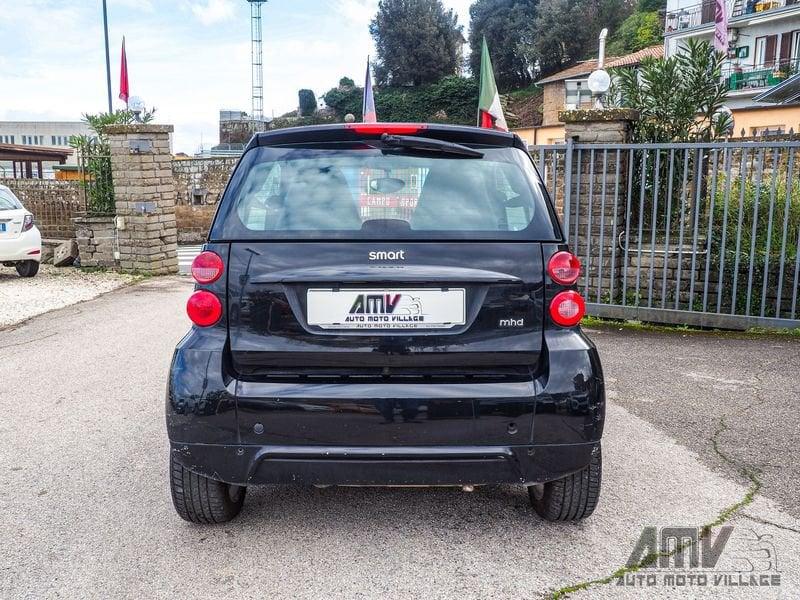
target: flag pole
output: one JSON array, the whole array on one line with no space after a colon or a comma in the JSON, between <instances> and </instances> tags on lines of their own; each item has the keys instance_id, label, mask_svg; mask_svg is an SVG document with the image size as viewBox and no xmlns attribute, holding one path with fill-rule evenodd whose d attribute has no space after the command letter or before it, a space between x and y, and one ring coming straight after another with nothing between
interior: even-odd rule
<instances>
[{"instance_id":1,"label":"flag pole","mask_svg":"<svg viewBox=\"0 0 800 600\"><path fill-rule=\"evenodd\" d=\"M106 74L107 82L107 89L108 111L109 113L113 112L111 80L110 59L108 25L107 10L107 0L103 0L102 4L103 12L104 31L105 41Z\"/></svg>"}]
</instances>

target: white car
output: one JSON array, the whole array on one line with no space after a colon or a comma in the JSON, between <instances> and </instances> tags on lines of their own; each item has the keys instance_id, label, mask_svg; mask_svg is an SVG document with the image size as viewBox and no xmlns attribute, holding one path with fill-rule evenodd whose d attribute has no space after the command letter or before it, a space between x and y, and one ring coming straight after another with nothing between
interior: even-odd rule
<instances>
[{"instance_id":1,"label":"white car","mask_svg":"<svg viewBox=\"0 0 800 600\"><path fill-rule=\"evenodd\" d=\"M21 277L34 277L38 272L42 252L41 235L34 223L34 216L24 208L22 204L10 189L0 184L0 262L5 266L14 266Z\"/></svg>"}]
</instances>

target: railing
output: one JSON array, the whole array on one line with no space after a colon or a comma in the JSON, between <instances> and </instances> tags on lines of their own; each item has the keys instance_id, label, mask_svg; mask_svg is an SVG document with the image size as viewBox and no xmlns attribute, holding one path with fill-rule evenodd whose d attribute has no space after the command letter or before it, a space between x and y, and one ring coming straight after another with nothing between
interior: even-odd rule
<instances>
[{"instance_id":1,"label":"railing","mask_svg":"<svg viewBox=\"0 0 800 600\"><path fill-rule=\"evenodd\" d=\"M705 0L702 3L672 11L667 12L665 22L665 29L667 33L689 29L715 22L715 0ZM741 0L733 3L733 8L730 13L730 18L733 19L747 15L752 15L777 9L796 4L800 4L800 0ZM732 6L730 1L727 6Z\"/></svg>"},{"instance_id":2,"label":"railing","mask_svg":"<svg viewBox=\"0 0 800 600\"><path fill-rule=\"evenodd\" d=\"M81 184L88 215L104 215L113 214L115 210L114 191L112 175L111 157L106 145L101 144L91 144L79 149L78 158L81 175Z\"/></svg>"},{"instance_id":3,"label":"railing","mask_svg":"<svg viewBox=\"0 0 800 600\"><path fill-rule=\"evenodd\" d=\"M800 328L800 142L726 142L654 144L583 144L570 141L559 146L530 146L530 152L561 210L563 227L572 249L584 265L578 286L586 300L588 313L603 317L740 329L754 326Z\"/></svg>"},{"instance_id":4,"label":"railing","mask_svg":"<svg viewBox=\"0 0 800 600\"><path fill-rule=\"evenodd\" d=\"M737 91L770 87L779 84L798 72L800 65L800 59L779 60L771 64L757 66L735 67L726 70L723 74L723 79L727 81L729 90Z\"/></svg>"}]
</instances>

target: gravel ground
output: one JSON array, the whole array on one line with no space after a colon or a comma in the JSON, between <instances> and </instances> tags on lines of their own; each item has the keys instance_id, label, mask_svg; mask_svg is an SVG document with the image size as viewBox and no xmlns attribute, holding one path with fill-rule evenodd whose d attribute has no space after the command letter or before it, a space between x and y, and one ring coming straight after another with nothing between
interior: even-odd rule
<instances>
[{"instance_id":1,"label":"gravel ground","mask_svg":"<svg viewBox=\"0 0 800 600\"><path fill-rule=\"evenodd\" d=\"M731 390L731 369L769 397L772 381L794 365L777 362L778 356L792 358L792 349L769 337L745 340L730 348L711 335L685 339L638 332L596 332L611 394L604 443L603 491L597 512L582 524L549 524L535 516L521 487L489 486L469 494L453 489L400 489L283 487L271 486L250 489L241 516L227 525L199 527L180 521L170 503L167 476L168 449L163 412L165 383L172 349L190 327L182 309L192 285L177 278L156 278L81 305L50 313L2 334L0 345L0 598L223 598L230 599L447 598L537 599L567 585L609 575L626 562L644 527L697 526L714 521L722 511L745 498L749 483L736 480L665 427L654 425L654 416L636 408L631 399L660 399L655 382L688 410L674 419L710 410L701 436L707 446L716 426L715 402L745 411ZM595 585L569 598L800 598L800 522L769 497L759 494L728 521L736 529L720 562L707 576L741 570L780 572L780 587L739 586L737 577L704 587L667 585L660 570L655 586ZM744 412L740 420L772 423L781 402L767 410ZM787 446L772 461L786 465L797 460L796 448ZM760 364L760 383L750 382L754 356L777 358ZM730 452L738 441L720 435L721 451ZM726 380L717 387L690 384L710 378ZM757 436L741 434L742 445L758 444ZM672 568L667 573L698 573ZM631 368L643 360L647 368Z\"/></svg>"},{"instance_id":2,"label":"gravel ground","mask_svg":"<svg viewBox=\"0 0 800 600\"><path fill-rule=\"evenodd\" d=\"M38 275L33 278L20 278L14 269L0 266L0 329L49 311L92 299L104 293L114 290L135 280L134 276L108 272L87 272L74 268L57 268L50 265L41 265Z\"/></svg>"}]
</instances>

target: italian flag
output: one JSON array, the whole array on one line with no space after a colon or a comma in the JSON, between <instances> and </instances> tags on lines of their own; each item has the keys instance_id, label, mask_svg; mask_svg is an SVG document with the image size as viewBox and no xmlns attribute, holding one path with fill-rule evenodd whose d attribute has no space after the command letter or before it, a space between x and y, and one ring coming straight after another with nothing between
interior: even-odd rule
<instances>
[{"instance_id":1,"label":"italian flag","mask_svg":"<svg viewBox=\"0 0 800 600\"><path fill-rule=\"evenodd\" d=\"M482 39L482 51L480 77L480 90L478 120L478 126L482 128L497 129L504 131L508 131L508 127L504 117L495 80L487 43L485 37Z\"/></svg>"}]
</instances>

